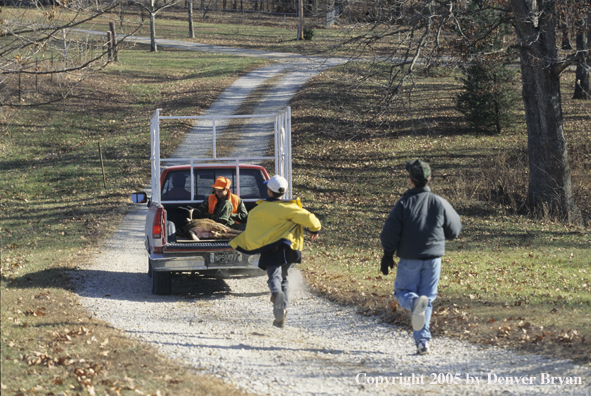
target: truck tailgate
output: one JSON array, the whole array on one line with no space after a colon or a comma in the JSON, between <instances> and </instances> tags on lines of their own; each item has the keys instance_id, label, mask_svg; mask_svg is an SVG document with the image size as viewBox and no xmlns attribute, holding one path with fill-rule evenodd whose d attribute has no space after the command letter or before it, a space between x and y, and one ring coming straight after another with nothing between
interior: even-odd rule
<instances>
[{"instance_id":1,"label":"truck tailgate","mask_svg":"<svg viewBox=\"0 0 591 396\"><path fill-rule=\"evenodd\" d=\"M199 252L208 251L233 250L233 248L229 245L228 241L192 241L190 242L170 242L166 244L164 248L164 252Z\"/></svg>"}]
</instances>

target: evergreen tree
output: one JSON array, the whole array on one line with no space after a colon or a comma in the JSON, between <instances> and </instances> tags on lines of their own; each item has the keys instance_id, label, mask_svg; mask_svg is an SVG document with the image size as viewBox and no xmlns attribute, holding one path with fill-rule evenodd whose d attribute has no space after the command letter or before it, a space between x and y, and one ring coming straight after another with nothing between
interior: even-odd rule
<instances>
[{"instance_id":1,"label":"evergreen tree","mask_svg":"<svg viewBox=\"0 0 591 396\"><path fill-rule=\"evenodd\" d=\"M512 55L508 52L502 51L505 39L510 33L512 27L501 18L502 11L489 8L484 0L471 0L467 6L467 12L471 15L470 22L471 45L466 50L467 54L471 54L472 62L464 71L465 77L461 79L464 85L465 91L457 96L457 109L464 114L465 119L475 130L487 133L500 133L504 129L511 127L517 121L512 111L519 96L513 87L517 83L516 72L506 67L504 58ZM481 54L495 54L484 61ZM487 32L483 37L481 32Z\"/></svg>"},{"instance_id":2,"label":"evergreen tree","mask_svg":"<svg viewBox=\"0 0 591 396\"><path fill-rule=\"evenodd\" d=\"M494 64L488 65L476 64L466 68L465 77L461 79L466 90L457 96L457 109L464 114L465 118L475 130L487 133L499 133L515 124L516 118L513 112L514 107L519 99L519 95L513 87L518 81L516 72L502 64Z\"/></svg>"}]
</instances>

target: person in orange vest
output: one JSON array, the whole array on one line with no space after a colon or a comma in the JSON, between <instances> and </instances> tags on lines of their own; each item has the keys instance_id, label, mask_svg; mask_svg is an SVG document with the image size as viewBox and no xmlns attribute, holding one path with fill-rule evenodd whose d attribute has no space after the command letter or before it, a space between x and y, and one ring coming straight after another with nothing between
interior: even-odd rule
<instances>
[{"instance_id":1,"label":"person in orange vest","mask_svg":"<svg viewBox=\"0 0 591 396\"><path fill-rule=\"evenodd\" d=\"M212 186L215 189L213 193L197 207L198 217L203 218L209 218L221 224L234 228L240 229L244 227L248 214L245 206L242 200L237 195L230 193L231 180L220 175Z\"/></svg>"}]
</instances>

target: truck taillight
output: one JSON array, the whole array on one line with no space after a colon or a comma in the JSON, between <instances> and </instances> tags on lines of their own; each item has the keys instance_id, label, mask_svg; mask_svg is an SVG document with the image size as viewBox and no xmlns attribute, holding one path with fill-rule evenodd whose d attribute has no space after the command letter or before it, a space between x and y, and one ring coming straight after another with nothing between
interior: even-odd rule
<instances>
[{"instance_id":1,"label":"truck taillight","mask_svg":"<svg viewBox=\"0 0 591 396\"><path fill-rule=\"evenodd\" d=\"M166 218L164 208L160 207L157 212L155 218L154 216L154 221L152 229L153 237L155 239L160 239L165 240L166 230L165 231Z\"/></svg>"}]
</instances>

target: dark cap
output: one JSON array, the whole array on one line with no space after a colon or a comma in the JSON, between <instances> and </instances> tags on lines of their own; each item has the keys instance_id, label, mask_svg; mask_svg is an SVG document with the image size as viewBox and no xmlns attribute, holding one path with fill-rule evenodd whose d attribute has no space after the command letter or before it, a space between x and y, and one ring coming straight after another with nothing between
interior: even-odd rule
<instances>
[{"instance_id":1,"label":"dark cap","mask_svg":"<svg viewBox=\"0 0 591 396\"><path fill-rule=\"evenodd\" d=\"M406 170L409 172L411 179L416 180L420 182L424 181L428 181L431 175L431 170L429 164L425 162L418 159L409 161L406 165Z\"/></svg>"}]
</instances>

